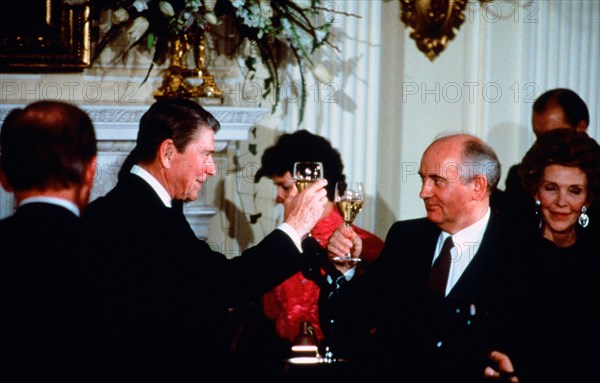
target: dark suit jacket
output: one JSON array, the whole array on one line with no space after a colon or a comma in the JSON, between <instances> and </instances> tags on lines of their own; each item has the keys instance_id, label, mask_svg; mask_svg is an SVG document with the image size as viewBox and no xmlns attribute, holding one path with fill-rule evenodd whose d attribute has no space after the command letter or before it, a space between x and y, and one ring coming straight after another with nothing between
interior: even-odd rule
<instances>
[{"instance_id":1,"label":"dark suit jacket","mask_svg":"<svg viewBox=\"0 0 600 383\"><path fill-rule=\"evenodd\" d=\"M31 203L18 208L13 215L0 221L0 287L2 321L3 325L0 331L0 347L2 358L2 367L0 371L0 380L15 382L48 381L83 381L88 380L80 375L85 369L83 365L88 357L86 331L86 304L90 299L85 288L80 254L77 248L77 241L80 236L78 217L63 207L45 203Z\"/></svg>"},{"instance_id":2,"label":"dark suit jacket","mask_svg":"<svg viewBox=\"0 0 600 383\"><path fill-rule=\"evenodd\" d=\"M229 260L224 255L211 250L208 244L196 237L179 207L167 208L147 183L137 176L128 174L105 196L91 203L86 210L84 216L91 267L94 272L96 283L104 300L105 329L108 333L103 347L106 351L105 363L123 379L145 377L187 380L216 375L225 382L234 370L229 363L229 342L233 334L228 333L228 308L256 298L299 270L306 257L298 251L292 240L282 231L276 230L255 246L244 251L242 255Z\"/></svg>"},{"instance_id":3,"label":"dark suit jacket","mask_svg":"<svg viewBox=\"0 0 600 383\"><path fill-rule=\"evenodd\" d=\"M597 235L587 229L577 228L577 242L568 248L559 248L536 232L531 233L532 241L526 245L530 246L525 258L527 274L521 294L522 308L516 318L513 338L515 342L514 348L508 352L518 373L520 382L526 383L565 382L585 382L593 380L590 369L600 357L598 348L589 346L600 343L600 304L598 298L600 291L600 282L597 276L600 265L597 247Z\"/></svg>"},{"instance_id":4,"label":"dark suit jacket","mask_svg":"<svg viewBox=\"0 0 600 383\"><path fill-rule=\"evenodd\" d=\"M337 336L333 348L343 355L375 365L369 375L379 374L376 379L394 381L401 378L411 382L477 382L482 375L486 352L497 343L495 336L499 334L506 315L511 314L510 303L514 293L513 285L516 260L515 243L507 240L508 226L493 213L475 257L443 302L428 299L426 285L440 229L425 219L420 219L397 222L389 230L382 254L362 278L351 281L331 297L327 309L335 321L333 331Z\"/></svg>"}]
</instances>

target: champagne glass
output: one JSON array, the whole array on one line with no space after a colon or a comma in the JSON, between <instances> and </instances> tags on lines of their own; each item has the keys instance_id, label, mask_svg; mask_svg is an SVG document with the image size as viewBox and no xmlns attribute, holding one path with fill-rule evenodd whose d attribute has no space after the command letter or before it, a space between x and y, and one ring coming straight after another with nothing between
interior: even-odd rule
<instances>
[{"instance_id":1,"label":"champagne glass","mask_svg":"<svg viewBox=\"0 0 600 383\"><path fill-rule=\"evenodd\" d=\"M342 181L336 183L335 190L335 203L345 223L346 227L350 227L362 208L364 200L364 186L362 182L346 182ZM335 257L333 261L354 262L358 262L362 260L357 257L352 257L351 253L346 255Z\"/></svg>"},{"instance_id":2,"label":"champagne glass","mask_svg":"<svg viewBox=\"0 0 600 383\"><path fill-rule=\"evenodd\" d=\"M293 175L297 189L300 193L306 188L319 179L323 179L323 164L320 162L295 162L293 171Z\"/></svg>"},{"instance_id":3,"label":"champagne glass","mask_svg":"<svg viewBox=\"0 0 600 383\"><path fill-rule=\"evenodd\" d=\"M310 162L295 162L293 170L293 175L298 192L302 192L306 188L319 179L322 179L324 170L321 162L312 161ZM306 235L311 238L310 232Z\"/></svg>"}]
</instances>

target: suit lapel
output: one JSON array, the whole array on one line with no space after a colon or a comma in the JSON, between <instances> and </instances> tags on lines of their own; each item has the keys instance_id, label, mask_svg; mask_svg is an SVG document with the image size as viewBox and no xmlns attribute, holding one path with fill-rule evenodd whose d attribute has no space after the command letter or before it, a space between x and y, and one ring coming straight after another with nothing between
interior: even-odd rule
<instances>
[{"instance_id":1,"label":"suit lapel","mask_svg":"<svg viewBox=\"0 0 600 383\"><path fill-rule=\"evenodd\" d=\"M415 236L415 247L420 253L416 258L421 261L420 270L423 270L423 280L426 281L431 271L433 260L438 238L441 232L441 230L427 220L427 229L422 231L422 237Z\"/></svg>"},{"instance_id":2,"label":"suit lapel","mask_svg":"<svg viewBox=\"0 0 600 383\"><path fill-rule=\"evenodd\" d=\"M485 270L489 268L491 263L498 252L496 249L498 245L497 238L499 229L497 220L492 213L481 242L474 257L470 262L452 289L448 294L454 296L473 295L475 286L481 286L486 282L481 280L485 276L491 275Z\"/></svg>"}]
</instances>

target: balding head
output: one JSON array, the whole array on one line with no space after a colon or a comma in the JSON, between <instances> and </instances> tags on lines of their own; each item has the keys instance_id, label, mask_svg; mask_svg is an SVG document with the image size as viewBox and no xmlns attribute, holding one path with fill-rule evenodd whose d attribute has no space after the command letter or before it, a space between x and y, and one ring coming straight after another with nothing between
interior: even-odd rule
<instances>
[{"instance_id":1,"label":"balding head","mask_svg":"<svg viewBox=\"0 0 600 383\"><path fill-rule=\"evenodd\" d=\"M497 156L493 149L478 137L470 134L462 133L456 133L439 137L432 142L426 150L444 150L458 155L458 161L461 165L460 170L461 179L463 183L469 183L476 175L481 175L486 177L488 185L488 193L491 193L497 187L501 174L501 166Z\"/></svg>"},{"instance_id":2,"label":"balding head","mask_svg":"<svg viewBox=\"0 0 600 383\"><path fill-rule=\"evenodd\" d=\"M438 138L426 149L421 160L420 173L423 183L419 197L424 201L428 219L446 232L453 234L469 226L484 216L489 208L489 199L491 192L497 185L500 172L500 164L493 150L479 138L468 134L453 134Z\"/></svg>"}]
</instances>

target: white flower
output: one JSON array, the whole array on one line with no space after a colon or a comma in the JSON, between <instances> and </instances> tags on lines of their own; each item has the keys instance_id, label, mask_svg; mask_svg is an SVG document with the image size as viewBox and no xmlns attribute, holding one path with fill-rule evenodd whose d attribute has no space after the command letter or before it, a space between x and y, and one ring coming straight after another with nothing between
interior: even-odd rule
<instances>
[{"instance_id":1,"label":"white flower","mask_svg":"<svg viewBox=\"0 0 600 383\"><path fill-rule=\"evenodd\" d=\"M136 0L135 2L134 0L133 7L139 12L141 12L148 9L148 5L147 4L149 0Z\"/></svg>"},{"instance_id":2,"label":"white flower","mask_svg":"<svg viewBox=\"0 0 600 383\"><path fill-rule=\"evenodd\" d=\"M149 24L148 20L144 17L137 17L134 21L130 28L126 31L129 36L129 42L130 46L140 39L144 35L148 28Z\"/></svg>"},{"instance_id":3,"label":"white flower","mask_svg":"<svg viewBox=\"0 0 600 383\"><path fill-rule=\"evenodd\" d=\"M241 7L243 7L245 3L245 0L234 0L232 3L233 6L238 9Z\"/></svg>"},{"instance_id":4,"label":"white flower","mask_svg":"<svg viewBox=\"0 0 600 383\"><path fill-rule=\"evenodd\" d=\"M205 15L206 20L209 24L216 25L218 22L218 20L214 12L210 12Z\"/></svg>"},{"instance_id":5,"label":"white flower","mask_svg":"<svg viewBox=\"0 0 600 383\"><path fill-rule=\"evenodd\" d=\"M334 80L332 75L323 64L319 63L312 67L312 72L316 80L321 83L328 84L326 83L330 83Z\"/></svg>"},{"instance_id":6,"label":"white flower","mask_svg":"<svg viewBox=\"0 0 600 383\"><path fill-rule=\"evenodd\" d=\"M211 12L214 10L217 0L204 0L204 5L207 12Z\"/></svg>"},{"instance_id":7,"label":"white flower","mask_svg":"<svg viewBox=\"0 0 600 383\"><path fill-rule=\"evenodd\" d=\"M172 6L169 2L165 1L160 1L159 3L159 7L161 11L165 16L169 17L173 17L175 14L174 10Z\"/></svg>"},{"instance_id":8,"label":"white flower","mask_svg":"<svg viewBox=\"0 0 600 383\"><path fill-rule=\"evenodd\" d=\"M127 11L123 8L120 8L113 12L112 17L112 23L115 24L121 24L121 23L126 21L129 19L129 15Z\"/></svg>"},{"instance_id":9,"label":"white flower","mask_svg":"<svg viewBox=\"0 0 600 383\"><path fill-rule=\"evenodd\" d=\"M200 0L186 0L186 4L185 4L184 8L192 12L198 12L200 9L200 4L201 6Z\"/></svg>"}]
</instances>

